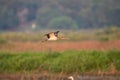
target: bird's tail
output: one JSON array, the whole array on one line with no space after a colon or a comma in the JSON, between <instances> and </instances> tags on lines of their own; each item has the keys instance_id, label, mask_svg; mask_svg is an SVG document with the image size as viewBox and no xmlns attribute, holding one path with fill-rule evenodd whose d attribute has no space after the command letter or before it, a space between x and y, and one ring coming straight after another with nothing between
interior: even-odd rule
<instances>
[{"instance_id":1,"label":"bird's tail","mask_svg":"<svg viewBox=\"0 0 120 80\"><path fill-rule=\"evenodd\" d=\"M57 37L60 39L65 40L69 40L69 38L61 37Z\"/></svg>"},{"instance_id":2,"label":"bird's tail","mask_svg":"<svg viewBox=\"0 0 120 80\"><path fill-rule=\"evenodd\" d=\"M46 39L45 40L41 40L41 42L45 42L49 40Z\"/></svg>"}]
</instances>

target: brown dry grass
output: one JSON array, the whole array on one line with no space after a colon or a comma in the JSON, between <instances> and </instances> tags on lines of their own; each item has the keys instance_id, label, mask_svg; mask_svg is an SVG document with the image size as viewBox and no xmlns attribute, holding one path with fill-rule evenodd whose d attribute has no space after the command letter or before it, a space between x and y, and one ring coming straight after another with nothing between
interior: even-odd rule
<instances>
[{"instance_id":1,"label":"brown dry grass","mask_svg":"<svg viewBox=\"0 0 120 80\"><path fill-rule=\"evenodd\" d=\"M57 42L59 41L55 42L57 41L53 42L14 42L7 44L1 44L0 47L0 51L12 51L12 52L16 51L21 52L26 51L31 52L31 51L35 52L42 51L57 51L72 50L103 50L116 49L120 50L120 40L115 40L113 41L108 41L104 42L96 41L75 41L77 42L73 41L75 42L71 41L65 41Z\"/></svg>"}]
</instances>

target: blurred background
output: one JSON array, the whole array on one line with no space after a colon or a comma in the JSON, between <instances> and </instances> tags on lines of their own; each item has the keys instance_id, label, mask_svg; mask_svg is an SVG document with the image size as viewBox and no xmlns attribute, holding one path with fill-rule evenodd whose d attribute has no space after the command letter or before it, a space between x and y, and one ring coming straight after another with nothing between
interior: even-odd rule
<instances>
[{"instance_id":1,"label":"blurred background","mask_svg":"<svg viewBox=\"0 0 120 80\"><path fill-rule=\"evenodd\" d=\"M105 74L112 74L113 76L118 74L119 79L120 71L120 0L0 0L0 80L66 80L63 78L66 74L66 77L71 74L75 75L78 74L83 76L83 72L91 75L92 72L98 78L97 74L104 78ZM55 30L60 30L59 36L67 39L65 40L50 41L42 42L46 40L46 36L43 35L52 31L57 31ZM55 78L49 77L49 75L52 76L57 77ZM93 77L88 80L93 80L94 76L90 76ZM118 79L114 79L111 75L110 77L114 80ZM86 76L87 78L82 77L87 80L88 76ZM14 79L10 77L14 77ZM32 74L34 75L27 75Z\"/></svg>"},{"instance_id":2,"label":"blurred background","mask_svg":"<svg viewBox=\"0 0 120 80\"><path fill-rule=\"evenodd\" d=\"M0 0L0 32L5 31L38 31L44 29L62 29L66 30L70 29L74 30L79 29L96 29L114 26L116 27L120 27L120 0Z\"/></svg>"}]
</instances>

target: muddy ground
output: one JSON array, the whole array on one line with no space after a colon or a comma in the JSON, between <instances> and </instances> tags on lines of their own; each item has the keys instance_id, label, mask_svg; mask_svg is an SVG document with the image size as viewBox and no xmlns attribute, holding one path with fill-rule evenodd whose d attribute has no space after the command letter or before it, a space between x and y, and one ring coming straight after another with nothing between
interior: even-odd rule
<instances>
[{"instance_id":1,"label":"muddy ground","mask_svg":"<svg viewBox=\"0 0 120 80\"><path fill-rule=\"evenodd\" d=\"M22 75L18 74L13 74L15 75L11 74L7 75L9 74L6 75L5 73L4 75L0 75L0 80L71 80L67 78L71 76L76 80L120 80L120 76L118 75L81 75L83 74L79 75L52 75L38 74L31 74L33 75L29 74L20 74Z\"/></svg>"}]
</instances>

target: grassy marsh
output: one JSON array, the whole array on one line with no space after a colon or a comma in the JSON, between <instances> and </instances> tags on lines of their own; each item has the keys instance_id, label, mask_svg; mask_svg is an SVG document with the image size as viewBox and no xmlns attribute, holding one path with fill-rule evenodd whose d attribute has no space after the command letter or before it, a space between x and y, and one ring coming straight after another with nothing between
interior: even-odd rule
<instances>
[{"instance_id":1,"label":"grassy marsh","mask_svg":"<svg viewBox=\"0 0 120 80\"><path fill-rule=\"evenodd\" d=\"M60 32L59 36L64 37L70 38L69 39L69 41L81 41L90 40L105 41L117 40L120 39L120 28L115 26L111 26L111 27L100 29L89 29L73 30L60 30ZM25 32L0 32L0 44L12 42L28 42L26 41L36 42L40 41L45 38L44 34L45 34L52 31L57 31L55 30L40 30L42 31L31 32L33 31Z\"/></svg>"},{"instance_id":2,"label":"grassy marsh","mask_svg":"<svg viewBox=\"0 0 120 80\"><path fill-rule=\"evenodd\" d=\"M93 72L102 71L104 72L113 70L120 71L120 51L111 50L107 51L103 51L87 50L89 51L85 50L87 51L73 51L55 52L47 53L39 52L33 53L35 52L23 52L19 53L15 52L0 52L0 73L20 73L20 72L24 73L29 72L27 73L34 72L39 73L43 71L47 71L53 73L61 73L59 72L68 73L78 73Z\"/></svg>"}]
</instances>

